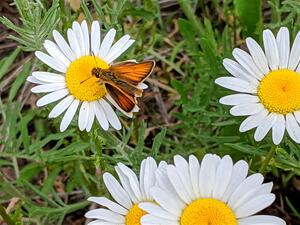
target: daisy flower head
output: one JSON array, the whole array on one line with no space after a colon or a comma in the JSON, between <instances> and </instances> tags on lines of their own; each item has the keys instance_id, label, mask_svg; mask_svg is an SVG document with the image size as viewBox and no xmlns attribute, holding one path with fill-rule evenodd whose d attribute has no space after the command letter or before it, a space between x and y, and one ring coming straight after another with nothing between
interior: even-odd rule
<instances>
[{"instance_id":1,"label":"daisy flower head","mask_svg":"<svg viewBox=\"0 0 300 225\"><path fill-rule=\"evenodd\" d=\"M90 32L86 21L79 23L75 21L67 32L67 40L56 30L53 31L54 42L49 40L44 41L44 47L48 54L40 51L35 52L36 57L56 72L35 71L27 80L38 85L30 90L34 93L47 93L36 102L38 107L44 106L51 103L59 101L49 114L49 118L54 118L59 116L64 113L60 126L61 131L65 131L73 119L79 108L78 125L80 130L90 131L95 119L96 118L103 129L106 130L111 126L116 129L121 129L121 124L115 112L108 101L128 117L132 117L132 113L139 110L136 104L129 111L124 111L116 102L109 92L105 83L99 81L99 71L110 69L113 62L135 42L129 35L125 35L113 44L116 33L116 29L110 29L101 41L101 30L98 20L92 23ZM147 87L142 80L132 87L141 93L143 89ZM131 101L135 101L135 98L140 96L134 96ZM127 64L137 63L133 60Z\"/></svg>"},{"instance_id":2,"label":"daisy flower head","mask_svg":"<svg viewBox=\"0 0 300 225\"><path fill-rule=\"evenodd\" d=\"M226 69L232 76L217 78L215 82L223 87L240 93L225 96L220 99L221 104L233 106L229 112L235 116L248 116L241 124L239 129L241 133L255 128L254 140L261 141L271 129L273 143L277 145L281 142L284 136L285 130L296 143L300 143L300 67L299 63L300 59L300 31L297 35L291 46L290 41L290 35L286 26L279 29L276 38L270 30L264 30L263 35L263 50L255 40L247 37L246 42L249 53L237 48L233 50L232 54L236 61L229 59L224 59L223 64Z\"/></svg>"},{"instance_id":3,"label":"daisy flower head","mask_svg":"<svg viewBox=\"0 0 300 225\"><path fill-rule=\"evenodd\" d=\"M188 161L177 155L174 158L174 165L165 165L164 169L156 173L157 185L150 190L155 202L139 203L139 207L148 213L141 218L141 225L246 225L286 225L283 220L275 216L259 215L253 215L267 207L275 200L275 195L271 193L272 183L263 183L263 176L257 173L247 177L248 169L248 164L242 160L234 164L232 160L228 155L222 158L216 155L206 154L200 164L196 157L190 156Z\"/></svg>"},{"instance_id":4,"label":"daisy flower head","mask_svg":"<svg viewBox=\"0 0 300 225\"><path fill-rule=\"evenodd\" d=\"M156 180L155 177L156 170L158 170L157 165L154 159L150 157L142 161L140 170L139 179L132 170L120 162L115 168L120 180L120 183L110 174L106 172L103 176L104 183L113 198L117 202L114 202L104 197L90 197L88 200L98 204L107 208L108 209L102 208L91 210L85 214L85 217L95 219L97 219L89 223L89 225L98 225L102 224L109 225L140 225L140 218L147 213L137 205L142 202L149 202L153 201L150 191L150 188L155 185Z\"/></svg>"}]
</instances>

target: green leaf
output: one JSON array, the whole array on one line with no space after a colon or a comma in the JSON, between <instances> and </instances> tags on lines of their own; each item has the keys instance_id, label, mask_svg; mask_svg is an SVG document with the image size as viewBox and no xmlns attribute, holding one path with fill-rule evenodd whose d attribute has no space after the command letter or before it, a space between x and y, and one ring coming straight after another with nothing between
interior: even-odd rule
<instances>
[{"instance_id":1,"label":"green leaf","mask_svg":"<svg viewBox=\"0 0 300 225\"><path fill-rule=\"evenodd\" d=\"M26 165L20 172L20 179L29 181L30 180L40 172L43 168L41 165L33 163Z\"/></svg>"},{"instance_id":2,"label":"green leaf","mask_svg":"<svg viewBox=\"0 0 300 225\"><path fill-rule=\"evenodd\" d=\"M8 72L10 67L13 63L17 56L20 52L20 48L16 48L10 55L0 61L0 81L2 77Z\"/></svg>"},{"instance_id":3,"label":"green leaf","mask_svg":"<svg viewBox=\"0 0 300 225\"><path fill-rule=\"evenodd\" d=\"M157 156L157 155L159 151L159 149L163 141L166 134L166 128L163 128L160 133L156 135L153 141L152 148L152 153L154 157Z\"/></svg>"},{"instance_id":4,"label":"green leaf","mask_svg":"<svg viewBox=\"0 0 300 225\"><path fill-rule=\"evenodd\" d=\"M243 32L245 36L251 36L255 38L258 38L258 36L261 32L262 28L262 1L260 0L253 0L249 1L245 0L234 0L236 14L239 17Z\"/></svg>"},{"instance_id":5,"label":"green leaf","mask_svg":"<svg viewBox=\"0 0 300 225\"><path fill-rule=\"evenodd\" d=\"M196 43L196 32L193 27L191 22L185 19L180 19L179 18L178 23L179 30L184 39L187 43L188 46L193 53L196 54L198 53L199 49Z\"/></svg>"},{"instance_id":6,"label":"green leaf","mask_svg":"<svg viewBox=\"0 0 300 225\"><path fill-rule=\"evenodd\" d=\"M26 80L26 79L29 74L31 67L30 63L25 63L21 71L18 75L16 79L13 83L9 92L8 99L10 101L12 101L15 97L18 91L23 84Z\"/></svg>"},{"instance_id":7,"label":"green leaf","mask_svg":"<svg viewBox=\"0 0 300 225\"><path fill-rule=\"evenodd\" d=\"M50 172L47 178L43 184L42 189L41 187L41 192L43 192L45 194L49 194L49 193L53 187L54 183L60 172L62 168L60 166L56 166L58 167L55 167L53 171Z\"/></svg>"},{"instance_id":8,"label":"green leaf","mask_svg":"<svg viewBox=\"0 0 300 225\"><path fill-rule=\"evenodd\" d=\"M150 20L155 18L155 14L152 12L146 11L145 9L141 8L129 8L131 9L127 9L122 12L123 16L127 16L127 15L139 17L143 18L147 20Z\"/></svg>"}]
</instances>

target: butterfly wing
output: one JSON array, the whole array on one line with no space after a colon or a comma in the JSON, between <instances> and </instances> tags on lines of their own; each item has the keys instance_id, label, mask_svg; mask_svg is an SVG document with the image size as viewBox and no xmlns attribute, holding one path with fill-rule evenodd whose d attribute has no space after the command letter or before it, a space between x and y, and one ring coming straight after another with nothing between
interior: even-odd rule
<instances>
[{"instance_id":1,"label":"butterfly wing","mask_svg":"<svg viewBox=\"0 0 300 225\"><path fill-rule=\"evenodd\" d=\"M135 86L142 82L151 74L153 70L155 65L155 61L151 60L147 61L146 61L139 63L131 61L127 61L112 65L109 69L111 71L115 73L118 78Z\"/></svg>"},{"instance_id":2,"label":"butterfly wing","mask_svg":"<svg viewBox=\"0 0 300 225\"><path fill-rule=\"evenodd\" d=\"M114 100L121 109L128 113L132 111L137 103L137 102L134 96L130 94L125 92L125 91L118 87L109 83L106 83L105 86L109 94Z\"/></svg>"}]
</instances>

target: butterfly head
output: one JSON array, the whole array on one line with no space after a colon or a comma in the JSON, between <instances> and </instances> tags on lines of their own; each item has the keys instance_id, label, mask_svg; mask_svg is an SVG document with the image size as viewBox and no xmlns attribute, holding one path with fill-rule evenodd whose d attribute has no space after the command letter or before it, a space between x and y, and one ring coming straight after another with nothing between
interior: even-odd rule
<instances>
[{"instance_id":1,"label":"butterfly head","mask_svg":"<svg viewBox=\"0 0 300 225\"><path fill-rule=\"evenodd\" d=\"M94 67L91 72L91 74L97 78L100 78L102 73L101 72L101 68L97 67Z\"/></svg>"}]
</instances>

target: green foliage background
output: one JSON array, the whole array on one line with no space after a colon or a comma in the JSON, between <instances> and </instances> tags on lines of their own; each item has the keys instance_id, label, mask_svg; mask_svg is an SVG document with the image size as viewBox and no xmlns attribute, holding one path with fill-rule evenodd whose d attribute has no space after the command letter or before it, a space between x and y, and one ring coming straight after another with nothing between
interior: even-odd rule
<instances>
[{"instance_id":1,"label":"green foliage background","mask_svg":"<svg viewBox=\"0 0 300 225\"><path fill-rule=\"evenodd\" d=\"M251 171L259 171L272 145L270 136L257 144L253 139L253 131L241 134L237 129L243 118L231 117L228 112L229 108L219 104L218 99L229 92L215 85L214 81L217 77L228 74L222 66L222 59L226 57L232 58L231 53L234 47L243 47L245 36L252 36L260 42L262 29L269 28L276 32L280 26L287 26L294 37L300 26L300 3L296 0L245 1L241 0L213 0L171 1L175 10L165 10L162 1L153 0L137 1L130 0L82 1L80 10L75 12L62 0L47 1L43 0L14 0L22 21L22 26L18 27L5 17L0 17L0 22L17 33L9 38L19 42L19 47L0 60L0 86L4 87L5 76L10 72L11 66L21 54L26 54L25 60L17 73L16 78L1 94L0 167L13 170L13 176L9 177L0 169L0 203L7 204L11 198L15 197L19 199L10 215L17 224L67 224L67 216L74 220L82 217L90 204L85 199L92 195L107 195L101 176L104 171L113 173L116 162L123 162L137 171L142 159L150 155L156 159L171 162L174 154L186 156L193 153L200 159L206 153L211 152L221 155L230 154L235 160L244 159L250 163ZM160 116L158 104L153 99L142 105L142 114L148 116L145 122L138 115L132 120L122 117L124 128L119 132L111 130L105 133L96 123L91 133L79 132L76 119L65 133L59 133L60 118L48 121L47 116L52 107L36 108L27 106L22 97L27 96L30 89L26 81L27 76L37 68L48 69L33 56L34 50L41 50L43 41L51 36L52 30L57 29L64 34L73 21L83 16L90 22L96 17L103 25L103 29L116 28L120 37L123 33L127 33L137 40L134 46L124 55L122 59L137 59L154 58L157 62L157 68L151 77L165 86L159 90L164 101L171 105L168 109L169 122ZM286 137L276 152L266 169L267 179L275 180L275 186L282 198L284 211L280 216L288 215L296 220L300 220L300 204L288 194L293 180L300 175L300 147ZM56 185L59 178L64 182L63 193ZM264 16L263 8L269 12L269 16ZM162 87L151 83L152 88ZM175 35L169 35L175 29Z\"/></svg>"}]
</instances>

